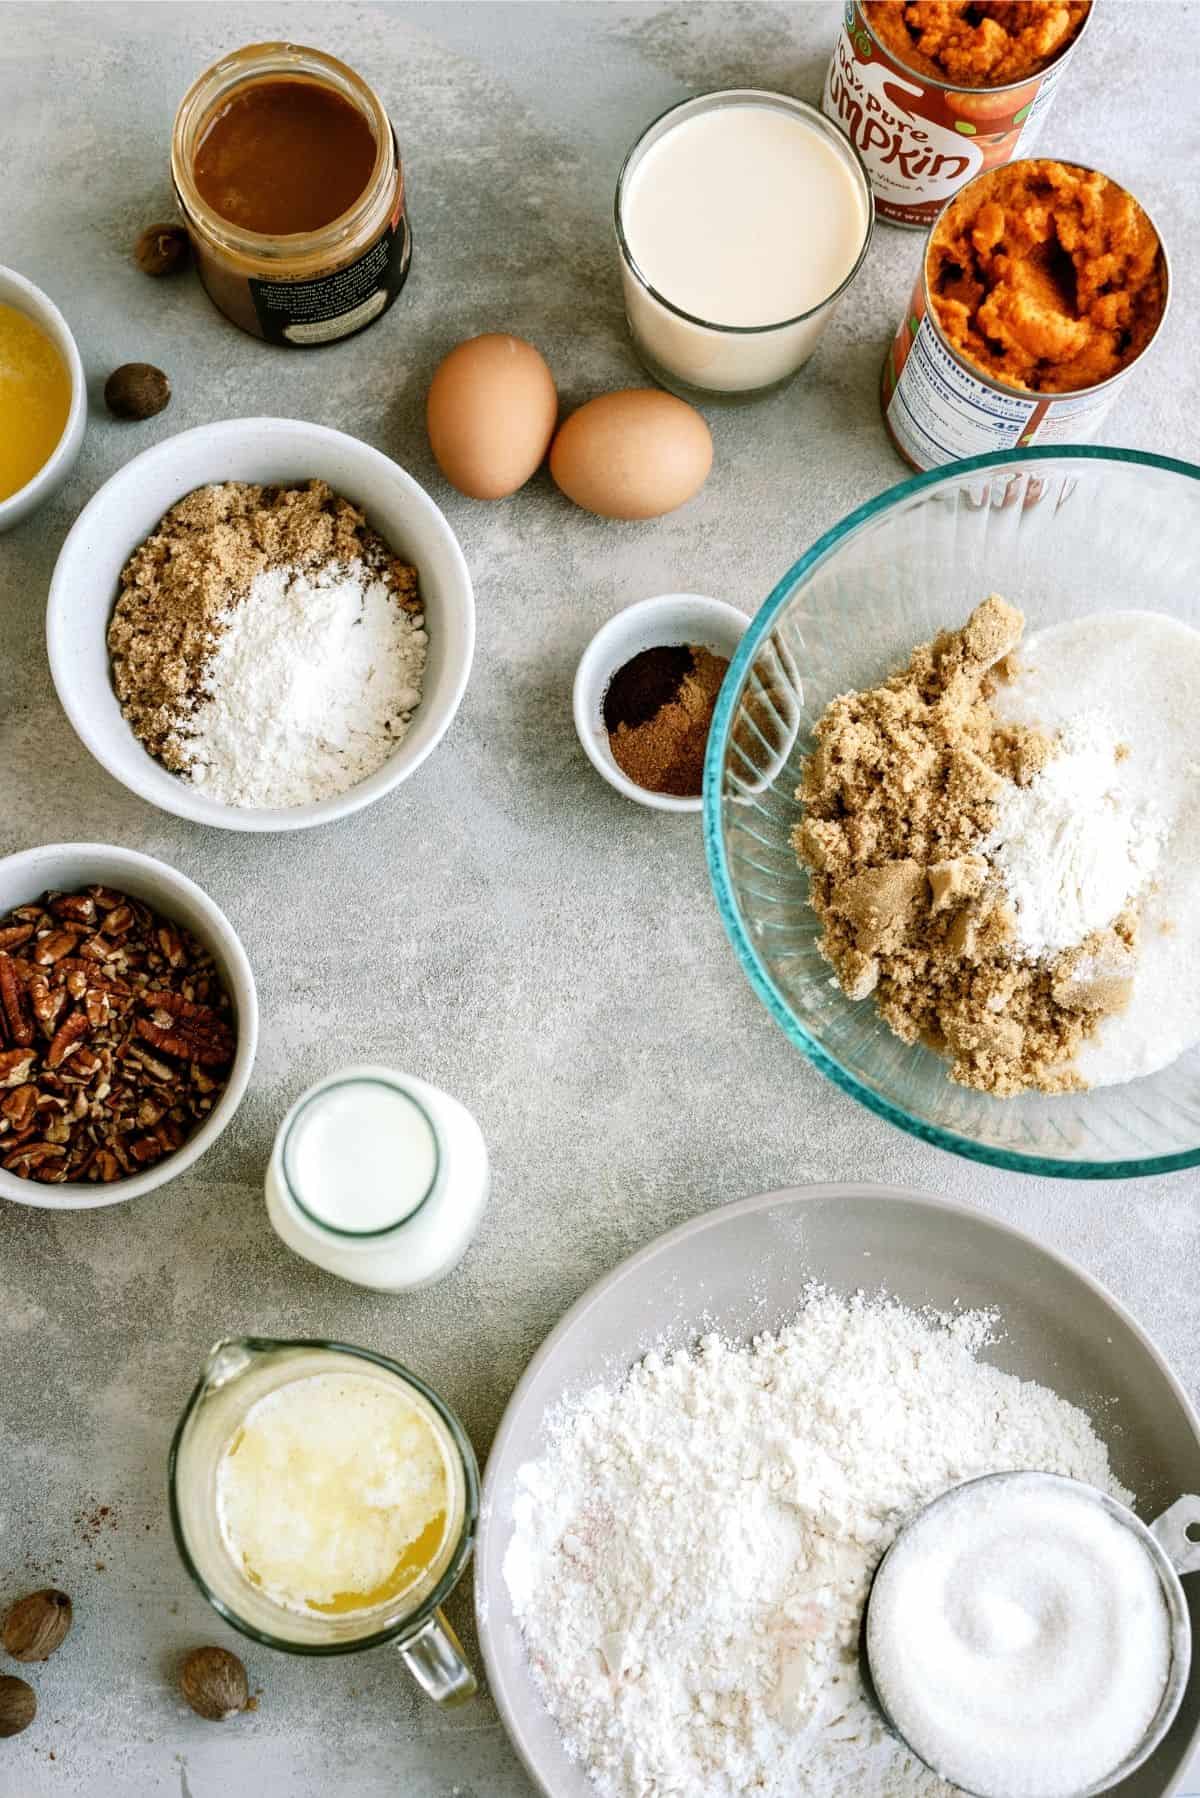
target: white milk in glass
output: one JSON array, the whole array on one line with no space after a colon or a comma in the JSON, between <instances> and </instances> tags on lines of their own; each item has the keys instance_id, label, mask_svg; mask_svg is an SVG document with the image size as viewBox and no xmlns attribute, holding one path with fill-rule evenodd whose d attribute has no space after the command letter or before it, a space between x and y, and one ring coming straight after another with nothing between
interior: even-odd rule
<instances>
[{"instance_id":1,"label":"white milk in glass","mask_svg":"<svg viewBox=\"0 0 1200 1798\"><path fill-rule=\"evenodd\" d=\"M627 252L622 260L626 307L635 342L656 374L714 392L743 392L789 379L814 350L836 299L863 256L872 218L867 183L848 143L812 109L782 96L746 96L703 96L678 108L651 127L629 158L618 193L618 214Z\"/></svg>"}]
</instances>

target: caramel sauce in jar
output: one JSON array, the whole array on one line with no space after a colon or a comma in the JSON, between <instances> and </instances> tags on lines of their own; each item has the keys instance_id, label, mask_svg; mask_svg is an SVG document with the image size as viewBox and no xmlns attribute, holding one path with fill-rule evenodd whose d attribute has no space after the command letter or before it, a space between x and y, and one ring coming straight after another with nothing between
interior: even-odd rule
<instances>
[{"instance_id":1,"label":"caramel sauce in jar","mask_svg":"<svg viewBox=\"0 0 1200 1798\"><path fill-rule=\"evenodd\" d=\"M376 142L365 116L333 89L308 79L271 79L249 83L211 116L204 127L192 166L197 189L216 214L245 230L273 237L316 231L348 211L365 189L375 164Z\"/></svg>"},{"instance_id":2,"label":"caramel sauce in jar","mask_svg":"<svg viewBox=\"0 0 1200 1798\"><path fill-rule=\"evenodd\" d=\"M350 69L322 52L284 43L252 45L215 64L188 90L175 121L171 169L203 283L214 304L243 330L271 342L299 347L318 346L354 334L387 311L407 277L411 251L403 173L392 126L376 94Z\"/></svg>"}]
</instances>

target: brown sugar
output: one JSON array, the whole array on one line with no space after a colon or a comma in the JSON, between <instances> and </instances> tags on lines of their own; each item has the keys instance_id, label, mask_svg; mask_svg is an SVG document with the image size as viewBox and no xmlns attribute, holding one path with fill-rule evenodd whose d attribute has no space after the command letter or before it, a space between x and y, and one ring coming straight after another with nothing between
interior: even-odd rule
<instances>
[{"instance_id":1,"label":"brown sugar","mask_svg":"<svg viewBox=\"0 0 1200 1798\"><path fill-rule=\"evenodd\" d=\"M797 796L805 808L792 843L810 874L810 899L823 928L821 949L850 999L872 997L888 1026L905 1042L922 1042L949 1057L954 1080L1002 1096L1033 1088L1051 1092L1081 1087L1071 1062L1103 1018L1127 1004L1137 946L1137 919L1131 912L1048 965L1024 960L1014 950L1013 916L979 846L995 823L995 799L1006 781L1027 785L1056 751L1053 741L1029 727L1001 723L990 704L1024 626L1021 613L994 595L977 607L961 630L947 632L915 650L907 666L877 687L834 698L821 719Z\"/></svg>"},{"instance_id":2,"label":"brown sugar","mask_svg":"<svg viewBox=\"0 0 1200 1798\"><path fill-rule=\"evenodd\" d=\"M994 88L1040 74L1074 40L1090 8L1090 0L867 0L866 13L877 38L912 70L964 88Z\"/></svg>"},{"instance_id":3,"label":"brown sugar","mask_svg":"<svg viewBox=\"0 0 1200 1798\"><path fill-rule=\"evenodd\" d=\"M1038 392L1072 392L1109 379L1141 354L1157 328L1166 304L1166 267L1155 228L1134 198L1106 176L1077 166L1044 159L1014 162L975 180L950 204L932 234L925 264L931 303L943 333L959 353L990 377L1010 386Z\"/></svg>"},{"instance_id":4,"label":"brown sugar","mask_svg":"<svg viewBox=\"0 0 1200 1798\"><path fill-rule=\"evenodd\" d=\"M216 646L233 603L246 594L256 575L278 566L314 567L363 561L379 571L405 610L420 609L417 571L393 555L351 502L335 494L325 482L315 480L295 487L268 487L244 483L213 484L197 489L173 506L126 563L107 636L114 688L125 716L146 748L174 773L186 770L190 758L178 728L197 701L201 671Z\"/></svg>"}]
</instances>

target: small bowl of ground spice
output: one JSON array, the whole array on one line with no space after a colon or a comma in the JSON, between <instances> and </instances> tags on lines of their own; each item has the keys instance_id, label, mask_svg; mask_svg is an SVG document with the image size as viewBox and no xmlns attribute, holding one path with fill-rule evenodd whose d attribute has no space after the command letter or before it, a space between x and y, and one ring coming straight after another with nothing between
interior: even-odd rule
<instances>
[{"instance_id":1,"label":"small bowl of ground spice","mask_svg":"<svg viewBox=\"0 0 1200 1798\"><path fill-rule=\"evenodd\" d=\"M700 811L704 757L717 696L730 661L750 619L728 603L696 594L671 594L651 598L628 607L609 620L590 642L579 663L574 684L574 717L579 740L593 765L619 793L652 808L680 812Z\"/></svg>"}]
</instances>

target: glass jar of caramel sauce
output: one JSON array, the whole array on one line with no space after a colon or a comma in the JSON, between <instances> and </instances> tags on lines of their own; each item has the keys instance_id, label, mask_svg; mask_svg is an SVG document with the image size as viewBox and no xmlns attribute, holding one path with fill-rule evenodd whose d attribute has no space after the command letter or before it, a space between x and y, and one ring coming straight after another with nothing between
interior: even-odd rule
<instances>
[{"instance_id":1,"label":"glass jar of caramel sauce","mask_svg":"<svg viewBox=\"0 0 1200 1798\"><path fill-rule=\"evenodd\" d=\"M216 307L246 332L273 343L313 348L351 335L371 324L390 306L406 280L411 254L403 171L393 128L377 95L353 70L320 51L284 42L245 46L202 73L183 99L175 121L171 155L172 176L204 286Z\"/></svg>"}]
</instances>

